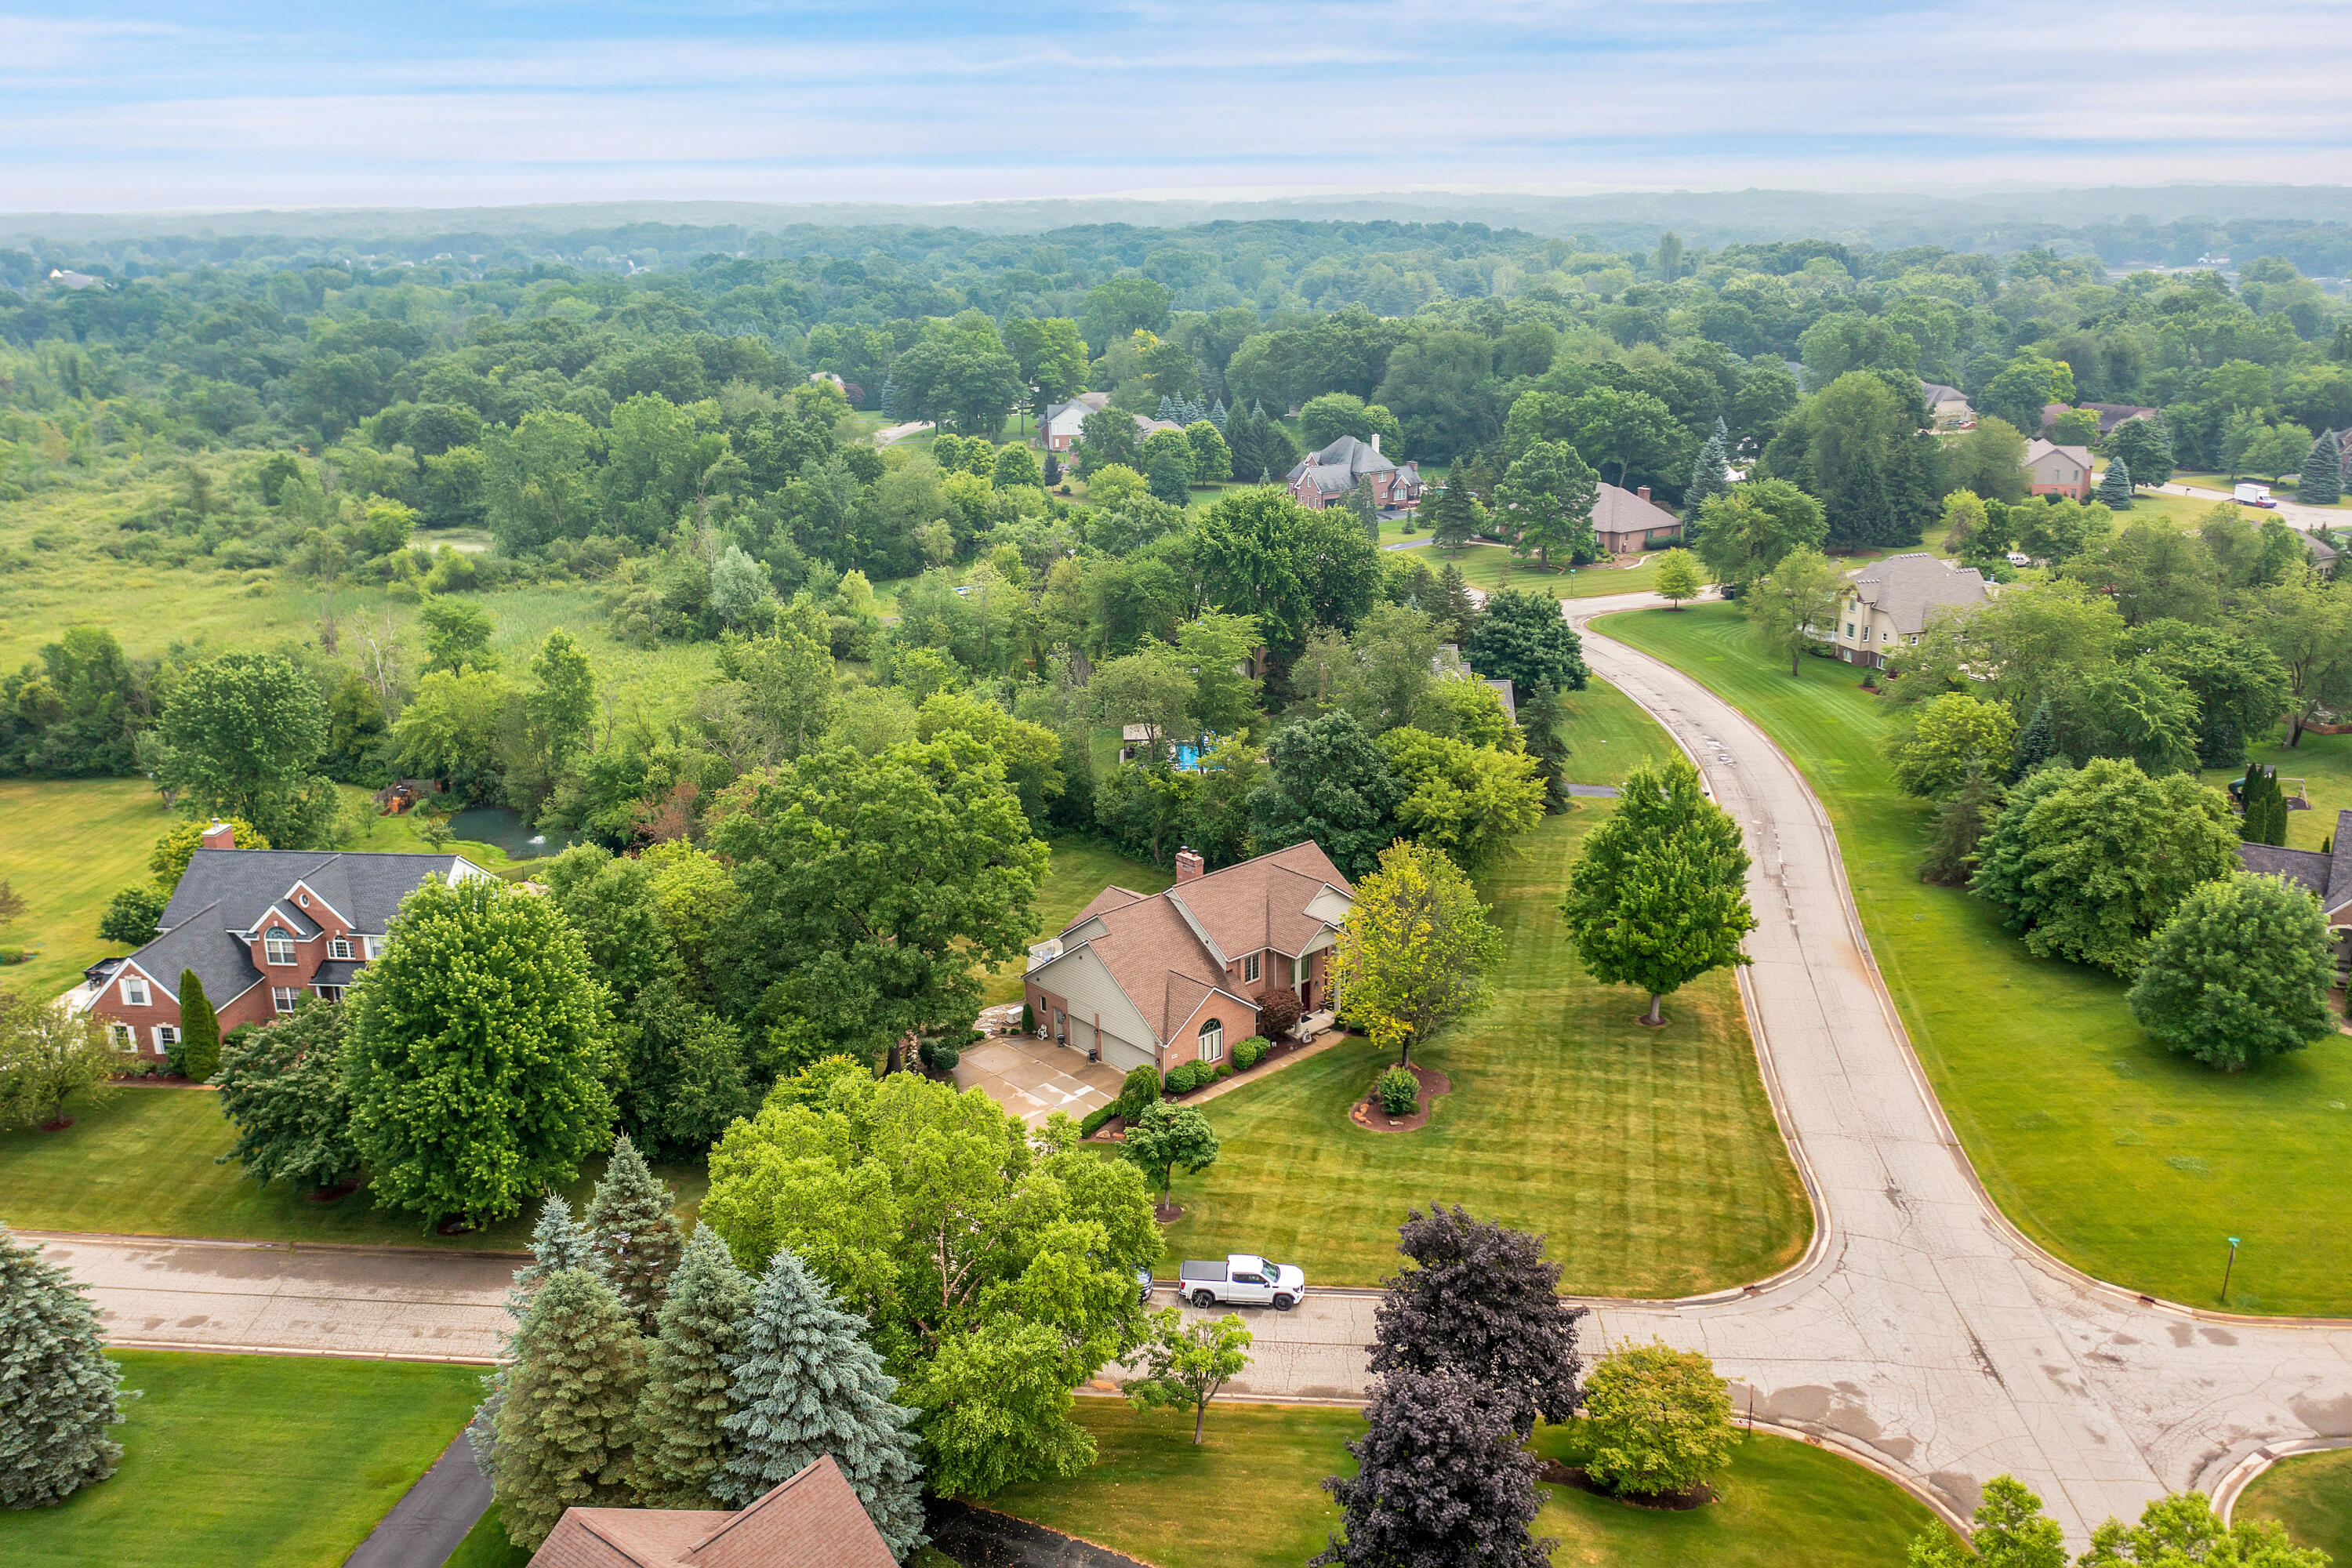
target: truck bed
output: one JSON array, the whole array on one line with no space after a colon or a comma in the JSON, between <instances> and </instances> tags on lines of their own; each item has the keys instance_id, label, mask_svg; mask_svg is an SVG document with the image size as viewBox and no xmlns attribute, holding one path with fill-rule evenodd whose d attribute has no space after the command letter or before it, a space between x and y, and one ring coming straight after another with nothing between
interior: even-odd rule
<instances>
[{"instance_id":1,"label":"truck bed","mask_svg":"<svg viewBox=\"0 0 2352 1568\"><path fill-rule=\"evenodd\" d=\"M1186 1260L1180 1268L1179 1279L1182 1281L1195 1281L1210 1284L1222 1284L1228 1281L1229 1265L1223 1261Z\"/></svg>"}]
</instances>

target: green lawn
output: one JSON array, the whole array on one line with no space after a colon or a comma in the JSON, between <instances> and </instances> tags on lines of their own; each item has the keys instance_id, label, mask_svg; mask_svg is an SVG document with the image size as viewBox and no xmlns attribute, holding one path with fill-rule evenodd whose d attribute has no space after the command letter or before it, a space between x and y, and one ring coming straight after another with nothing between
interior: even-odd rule
<instances>
[{"instance_id":1,"label":"green lawn","mask_svg":"<svg viewBox=\"0 0 2352 1568\"><path fill-rule=\"evenodd\" d=\"M500 1508L494 1502L444 1563L444 1568L526 1568L533 1553L514 1544L505 1531Z\"/></svg>"},{"instance_id":2,"label":"green lawn","mask_svg":"<svg viewBox=\"0 0 2352 1568\"><path fill-rule=\"evenodd\" d=\"M1890 717L1847 665L1809 658L1794 681L1755 647L1735 606L1709 605L1675 614L1654 610L1610 617L1600 628L1689 671L1755 719L1797 760L1829 809L1875 956L1944 1107L1986 1185L2011 1217L2039 1243L2085 1271L2129 1289L2195 1304L2214 1304L2229 1236L2243 1238L2228 1305L2249 1313L2352 1312L2352 1232L2341 1224L2341 1173L2352 1154L2352 1041L2339 1035L2258 1071L2221 1075L2165 1051L2130 1019L2121 983L2088 968L2032 959L1982 900L1916 880L1916 847L1926 808L1896 794L1875 745ZM2299 836L2315 814L2295 814Z\"/></svg>"},{"instance_id":3,"label":"green lawn","mask_svg":"<svg viewBox=\"0 0 2352 1568\"><path fill-rule=\"evenodd\" d=\"M1191 1444L1191 1419L1177 1413L1138 1414L1121 1401L1081 1400L1077 1415L1097 1443L1097 1463L1067 1481L1024 1483L990 1499L987 1505L1168 1568L1294 1568L1323 1546L1339 1514L1319 1482L1329 1474L1352 1474L1356 1464L1344 1445L1362 1431L1361 1413L1345 1409L1234 1404L1212 1406L1203 1445ZM1909 1539L1934 1517L1899 1489L1842 1459L1793 1440L1755 1436L1743 1444L1717 1505L1683 1514L1641 1510L1564 1487L1555 1488L1533 1531L1559 1541L1554 1563L1615 1568L1722 1568L1802 1562L1819 1568L1873 1568L1901 1562ZM1544 1428L1535 1438L1538 1453L1574 1461L1574 1428ZM471 1568L491 1568L498 1559L462 1559Z\"/></svg>"},{"instance_id":4,"label":"green lawn","mask_svg":"<svg viewBox=\"0 0 2352 1568\"><path fill-rule=\"evenodd\" d=\"M117 1351L128 1387L142 1391L116 1433L125 1455L117 1474L52 1509L0 1512L0 1559L17 1568L119 1568L125 1564L173 1564L179 1568L337 1568L462 1428L481 1394L478 1369L386 1362Z\"/></svg>"},{"instance_id":5,"label":"green lawn","mask_svg":"<svg viewBox=\"0 0 2352 1568\"><path fill-rule=\"evenodd\" d=\"M1724 1288L1771 1274L1803 1250L1811 1218L1766 1100L1732 977L1712 974L1669 1001L1667 1027L1651 1031L1635 1022L1645 999L1584 976L1555 907L1574 848L1612 806L1589 802L1573 814L1547 820L1522 841L1522 852L1482 880L1505 941L1495 1003L1486 1013L1415 1056L1454 1082L1425 1129L1403 1135L1365 1131L1346 1119L1379 1066L1368 1041L1351 1041L1202 1107L1223 1142L1219 1163L1174 1186L1188 1212L1168 1229L1168 1260L1252 1250L1301 1265L1314 1282L1370 1286L1395 1268L1394 1231L1412 1204L1460 1203L1479 1215L1546 1234L1569 1294L1669 1297Z\"/></svg>"},{"instance_id":6,"label":"green lawn","mask_svg":"<svg viewBox=\"0 0 2352 1568\"><path fill-rule=\"evenodd\" d=\"M1097 839L1062 837L1050 842L1051 860L1035 904L1035 929L1031 941L1042 941L1059 932L1104 887L1114 884L1148 894L1162 890L1172 882L1172 874L1165 868L1129 856ZM984 978L982 1005L1015 1002L1023 999L1026 954L1010 960Z\"/></svg>"},{"instance_id":7,"label":"green lawn","mask_svg":"<svg viewBox=\"0 0 2352 1568\"><path fill-rule=\"evenodd\" d=\"M2297 1545L2324 1549L2337 1564L2352 1564L2352 1448L2283 1459L2256 1478L2241 1496L2232 1511L2232 1520L2268 1519L2284 1524Z\"/></svg>"},{"instance_id":8,"label":"green lawn","mask_svg":"<svg viewBox=\"0 0 2352 1568\"><path fill-rule=\"evenodd\" d=\"M151 879L147 862L155 842L173 823L153 789L144 780L100 780L57 783L0 779L0 879L6 879L31 907L24 919L0 934L0 944L39 950L26 963L0 968L0 985L46 1000L80 983L81 968L99 958L128 951L97 938L96 928L113 895L126 885Z\"/></svg>"},{"instance_id":9,"label":"green lawn","mask_svg":"<svg viewBox=\"0 0 2352 1568\"><path fill-rule=\"evenodd\" d=\"M242 1176L239 1165L213 1163L234 1143L233 1131L220 1113L218 1095L194 1087L133 1087L118 1089L95 1106L86 1098L68 1104L75 1124L59 1131L0 1131L0 1220L23 1228L261 1240L423 1246L472 1249L520 1249L526 1246L536 1209L475 1235L449 1238L428 1234L416 1217L376 1207L364 1188L328 1205L315 1204L280 1181L266 1186ZM708 1179L698 1165L658 1167L658 1173L678 1193L680 1219L690 1227ZM597 1159L568 1190L576 1209L583 1205L604 1163Z\"/></svg>"},{"instance_id":10,"label":"green lawn","mask_svg":"<svg viewBox=\"0 0 2352 1568\"><path fill-rule=\"evenodd\" d=\"M2312 809L2289 812L2287 845L2316 851L2335 830L2338 810L2352 808L2352 734L2325 735L2306 731L2300 743L2291 747L2284 742L2284 725L2279 738L2249 749L2250 759L2275 766L2284 786L2292 792L2299 779ZM2206 771L2202 778L2216 788L2243 776L2243 768Z\"/></svg>"},{"instance_id":11,"label":"green lawn","mask_svg":"<svg viewBox=\"0 0 2352 1568\"><path fill-rule=\"evenodd\" d=\"M1398 558L1423 562L1434 573L1449 562L1460 567L1466 584L1488 591L1503 585L1522 592L1549 591L1561 599L1648 591L1654 578L1655 552L1642 555L1630 568L1594 563L1570 572L1564 568L1545 572L1532 560L1519 560L1503 546L1482 544L1466 545L1459 555L1449 554L1428 542L1413 548L1392 552ZM1503 581L1506 565L1508 569L1507 584Z\"/></svg>"}]
</instances>

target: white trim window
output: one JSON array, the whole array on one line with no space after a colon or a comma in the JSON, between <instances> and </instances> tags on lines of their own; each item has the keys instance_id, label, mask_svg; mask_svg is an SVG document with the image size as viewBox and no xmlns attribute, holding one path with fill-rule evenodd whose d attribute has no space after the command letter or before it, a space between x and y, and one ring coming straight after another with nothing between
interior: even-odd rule
<instances>
[{"instance_id":1,"label":"white trim window","mask_svg":"<svg viewBox=\"0 0 2352 1568\"><path fill-rule=\"evenodd\" d=\"M380 958L383 952L386 939L379 936L368 935L362 938L362 953L365 960L372 961Z\"/></svg>"},{"instance_id":2,"label":"white trim window","mask_svg":"<svg viewBox=\"0 0 2352 1568\"><path fill-rule=\"evenodd\" d=\"M1224 1054L1223 1029L1221 1020L1212 1019L1202 1026L1198 1037L1198 1055L1201 1061L1213 1063L1222 1059Z\"/></svg>"},{"instance_id":3,"label":"white trim window","mask_svg":"<svg viewBox=\"0 0 2352 1568\"><path fill-rule=\"evenodd\" d=\"M169 1025L156 1025L153 1029L153 1042L156 1054L164 1054L169 1047L179 1044L181 1039L181 1031L177 1026Z\"/></svg>"},{"instance_id":4,"label":"white trim window","mask_svg":"<svg viewBox=\"0 0 2352 1568\"><path fill-rule=\"evenodd\" d=\"M351 960L355 956L352 942L347 938L338 937L330 940L328 946L328 957L332 960Z\"/></svg>"},{"instance_id":5,"label":"white trim window","mask_svg":"<svg viewBox=\"0 0 2352 1568\"><path fill-rule=\"evenodd\" d=\"M1243 962L1243 977L1245 983L1257 983L1261 975L1261 956L1255 952L1245 956Z\"/></svg>"},{"instance_id":6,"label":"white trim window","mask_svg":"<svg viewBox=\"0 0 2352 1568\"><path fill-rule=\"evenodd\" d=\"M272 986L273 1011L280 1015L292 1015L301 994L299 988Z\"/></svg>"},{"instance_id":7,"label":"white trim window","mask_svg":"<svg viewBox=\"0 0 2352 1568\"><path fill-rule=\"evenodd\" d=\"M130 1025L120 1022L110 1022L106 1027L110 1045L119 1052L135 1053L137 1047L135 1032Z\"/></svg>"},{"instance_id":8,"label":"white trim window","mask_svg":"<svg viewBox=\"0 0 2352 1568\"><path fill-rule=\"evenodd\" d=\"M143 1007L151 1005L151 996L146 980L136 973L123 976L121 984L121 994L125 1005Z\"/></svg>"},{"instance_id":9,"label":"white trim window","mask_svg":"<svg viewBox=\"0 0 2352 1568\"><path fill-rule=\"evenodd\" d=\"M264 942L267 963L271 965L291 966L296 963L295 944L291 934L282 928L272 927L265 932Z\"/></svg>"}]
</instances>

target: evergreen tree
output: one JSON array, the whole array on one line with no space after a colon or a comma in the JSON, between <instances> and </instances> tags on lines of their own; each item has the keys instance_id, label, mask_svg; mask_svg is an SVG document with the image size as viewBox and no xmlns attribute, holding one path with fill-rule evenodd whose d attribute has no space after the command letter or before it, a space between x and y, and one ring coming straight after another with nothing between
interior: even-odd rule
<instances>
[{"instance_id":1,"label":"evergreen tree","mask_svg":"<svg viewBox=\"0 0 2352 1568\"><path fill-rule=\"evenodd\" d=\"M1049 448L1044 455L1042 475L1045 485L1049 489L1057 486L1063 479L1063 469L1057 454Z\"/></svg>"},{"instance_id":2,"label":"evergreen tree","mask_svg":"<svg viewBox=\"0 0 2352 1568\"><path fill-rule=\"evenodd\" d=\"M1718 434L1710 436L1695 458L1692 477L1685 496L1684 506L1685 516L1696 516L1696 510L1709 497L1727 492L1730 488L1728 458L1723 437Z\"/></svg>"},{"instance_id":3,"label":"evergreen tree","mask_svg":"<svg viewBox=\"0 0 2352 1568\"><path fill-rule=\"evenodd\" d=\"M1264 422L1267 417L1263 407L1262 400L1254 400L1251 410L1251 417L1255 420Z\"/></svg>"},{"instance_id":4,"label":"evergreen tree","mask_svg":"<svg viewBox=\"0 0 2352 1568\"><path fill-rule=\"evenodd\" d=\"M1451 479L1430 499L1423 510L1436 546L1457 554L1485 522L1484 510L1465 485Z\"/></svg>"},{"instance_id":5,"label":"evergreen tree","mask_svg":"<svg viewBox=\"0 0 2352 1568\"><path fill-rule=\"evenodd\" d=\"M2240 834L2241 841L2273 846L2284 845L2290 813L2285 797L2276 780L2274 768L2250 763L2241 784L2241 800L2243 815Z\"/></svg>"},{"instance_id":6,"label":"evergreen tree","mask_svg":"<svg viewBox=\"0 0 2352 1568\"><path fill-rule=\"evenodd\" d=\"M1438 577L1441 604L1433 612L1443 632L1457 644L1466 639L1477 616L1477 606L1471 597L1466 580L1458 563L1449 561L1441 567Z\"/></svg>"},{"instance_id":7,"label":"evergreen tree","mask_svg":"<svg viewBox=\"0 0 2352 1568\"><path fill-rule=\"evenodd\" d=\"M1921 875L1923 879L1942 886L1965 886L1977 865L1979 845L1998 813L2003 793L1998 779L1986 769L1981 758L1972 758L1958 790L1939 804L1927 827Z\"/></svg>"},{"instance_id":8,"label":"evergreen tree","mask_svg":"<svg viewBox=\"0 0 2352 1568\"><path fill-rule=\"evenodd\" d=\"M894 382L887 376L880 394L879 411L886 420L897 421L897 395Z\"/></svg>"},{"instance_id":9,"label":"evergreen tree","mask_svg":"<svg viewBox=\"0 0 2352 1568\"><path fill-rule=\"evenodd\" d=\"M1571 802L1564 774L1570 750L1565 738L1567 718L1564 704L1549 683L1538 682L1519 703L1517 718L1528 754L1533 758L1544 784L1547 813L1557 815L1569 809Z\"/></svg>"},{"instance_id":10,"label":"evergreen tree","mask_svg":"<svg viewBox=\"0 0 2352 1568\"><path fill-rule=\"evenodd\" d=\"M681 1250L672 1194L653 1174L626 1134L617 1136L604 1174L596 1188L586 1217L598 1272L609 1282L637 1321L640 1332L650 1332Z\"/></svg>"},{"instance_id":11,"label":"evergreen tree","mask_svg":"<svg viewBox=\"0 0 2352 1568\"><path fill-rule=\"evenodd\" d=\"M2300 472L2296 498L2299 502L2315 505L2334 505L2342 498L2343 463L2342 437L2336 432L2324 431L2314 442Z\"/></svg>"},{"instance_id":12,"label":"evergreen tree","mask_svg":"<svg viewBox=\"0 0 2352 1568\"><path fill-rule=\"evenodd\" d=\"M1220 395L1214 401L1207 416L1211 423L1216 426L1221 434L1224 433L1230 418L1229 412L1223 399Z\"/></svg>"},{"instance_id":13,"label":"evergreen tree","mask_svg":"<svg viewBox=\"0 0 2352 1568\"><path fill-rule=\"evenodd\" d=\"M550 1276L535 1296L514 1342L516 1360L509 1371L505 1399L496 1416L496 1468L492 1490L513 1543L535 1552L568 1507L626 1507L636 1501L632 1476L636 1439L635 1411L644 1379L645 1348L628 1311L609 1286L583 1269L567 1269Z\"/></svg>"},{"instance_id":14,"label":"evergreen tree","mask_svg":"<svg viewBox=\"0 0 2352 1568\"><path fill-rule=\"evenodd\" d=\"M530 1244L533 1262L515 1271L504 1305L514 1325L501 1350L502 1360L511 1363L517 1355L520 1332L538 1289L550 1278L563 1271L589 1269L593 1267L593 1237L586 1227L574 1220L569 1201L559 1193L548 1195ZM478 1463L485 1476L496 1479L497 1416L505 1400L508 1368L499 1365L482 1376L485 1396L468 1426L467 1435Z\"/></svg>"},{"instance_id":15,"label":"evergreen tree","mask_svg":"<svg viewBox=\"0 0 2352 1568\"><path fill-rule=\"evenodd\" d=\"M646 1383L639 1404L640 1454L638 1483L651 1507L706 1510L719 1506L709 1488L725 1458L724 1422L731 1412L730 1363L740 1348L742 1324L752 1306L752 1282L735 1264L724 1243L707 1226L697 1226L657 1318L658 1334L649 1351Z\"/></svg>"},{"instance_id":16,"label":"evergreen tree","mask_svg":"<svg viewBox=\"0 0 2352 1568\"><path fill-rule=\"evenodd\" d=\"M2019 735L2012 751L2010 779L2012 784L2057 754L2051 704L2045 698L2037 707L2025 728Z\"/></svg>"},{"instance_id":17,"label":"evergreen tree","mask_svg":"<svg viewBox=\"0 0 2352 1568\"><path fill-rule=\"evenodd\" d=\"M221 1035L217 1016L205 995L200 977L193 971L184 969L180 984L183 1073L194 1083L208 1082L220 1066Z\"/></svg>"},{"instance_id":18,"label":"evergreen tree","mask_svg":"<svg viewBox=\"0 0 2352 1568\"><path fill-rule=\"evenodd\" d=\"M42 1261L37 1247L20 1243L0 1226L0 1510L51 1506L113 1473L122 1452L106 1431L124 1419L121 1370L103 1356L98 1312L66 1270Z\"/></svg>"},{"instance_id":19,"label":"evergreen tree","mask_svg":"<svg viewBox=\"0 0 2352 1568\"><path fill-rule=\"evenodd\" d=\"M1159 402L1155 416L1161 421L1174 422L1173 417L1175 412L1173 401L1169 395L1162 395Z\"/></svg>"},{"instance_id":20,"label":"evergreen tree","mask_svg":"<svg viewBox=\"0 0 2352 1568\"><path fill-rule=\"evenodd\" d=\"M2120 457L2111 458L2096 492L2097 500L2114 510L2129 510L2134 504L2133 485L2127 463Z\"/></svg>"},{"instance_id":21,"label":"evergreen tree","mask_svg":"<svg viewBox=\"0 0 2352 1568\"><path fill-rule=\"evenodd\" d=\"M914 1412L891 1401L898 1385L866 1339L866 1320L838 1306L830 1287L810 1273L792 1249L780 1248L760 1283L731 1366L730 1400L735 1409L724 1419L730 1458L711 1482L711 1491L730 1506L746 1506L822 1455L831 1454L893 1553L902 1560L925 1542L916 1437L909 1428Z\"/></svg>"},{"instance_id":22,"label":"evergreen tree","mask_svg":"<svg viewBox=\"0 0 2352 1568\"><path fill-rule=\"evenodd\" d=\"M1370 476L1360 476L1350 494L1350 505L1365 530L1370 542L1377 548L1380 542L1380 526L1379 510Z\"/></svg>"}]
</instances>

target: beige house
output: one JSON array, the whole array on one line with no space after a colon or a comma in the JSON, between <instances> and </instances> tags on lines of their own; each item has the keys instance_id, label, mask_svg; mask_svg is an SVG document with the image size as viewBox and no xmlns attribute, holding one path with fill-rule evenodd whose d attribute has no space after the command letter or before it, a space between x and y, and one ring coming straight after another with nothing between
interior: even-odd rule
<instances>
[{"instance_id":1,"label":"beige house","mask_svg":"<svg viewBox=\"0 0 2352 1568\"><path fill-rule=\"evenodd\" d=\"M1839 595L1836 619L1830 637L1842 661L1883 668L1887 657L1902 647L1916 646L1935 614L1945 609L1970 610L1985 602L1994 590L1976 569L1959 567L1924 552L1912 552L1870 563L1851 575Z\"/></svg>"},{"instance_id":2,"label":"beige house","mask_svg":"<svg viewBox=\"0 0 2352 1568\"><path fill-rule=\"evenodd\" d=\"M1122 1072L1148 1064L1164 1074L1185 1061L1222 1061L1232 1046L1254 1034L1259 1004L1273 989L1293 990L1309 1021L1328 1005L1328 955L1355 899L1352 887L1312 840L1213 872L1189 847L1176 857L1176 885L1156 896L1108 887L1057 937L1032 947L1024 994L1039 1037L1073 1047Z\"/></svg>"},{"instance_id":3,"label":"beige house","mask_svg":"<svg viewBox=\"0 0 2352 1568\"><path fill-rule=\"evenodd\" d=\"M2030 493L2036 495L2058 495L2079 500L2088 500L2093 489L2093 456L2087 447L2074 446L2061 446L2038 437L2028 442L2025 460Z\"/></svg>"},{"instance_id":4,"label":"beige house","mask_svg":"<svg viewBox=\"0 0 2352 1568\"><path fill-rule=\"evenodd\" d=\"M1965 395L1957 388L1942 384L1927 383L1922 381L1922 395L1928 411L1930 426L1939 429L1959 429L1974 422L1974 412Z\"/></svg>"}]
</instances>

